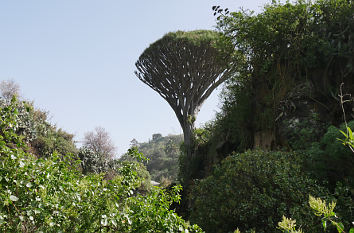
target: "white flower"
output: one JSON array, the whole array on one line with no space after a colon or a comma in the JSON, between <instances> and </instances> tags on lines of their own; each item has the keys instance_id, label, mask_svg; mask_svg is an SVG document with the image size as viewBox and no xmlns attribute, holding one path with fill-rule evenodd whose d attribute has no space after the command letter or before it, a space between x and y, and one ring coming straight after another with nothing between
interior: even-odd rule
<instances>
[{"instance_id":1,"label":"white flower","mask_svg":"<svg viewBox=\"0 0 354 233\"><path fill-rule=\"evenodd\" d=\"M10 200L15 202L16 201L20 200L19 199L19 198L13 195L10 195Z\"/></svg>"}]
</instances>

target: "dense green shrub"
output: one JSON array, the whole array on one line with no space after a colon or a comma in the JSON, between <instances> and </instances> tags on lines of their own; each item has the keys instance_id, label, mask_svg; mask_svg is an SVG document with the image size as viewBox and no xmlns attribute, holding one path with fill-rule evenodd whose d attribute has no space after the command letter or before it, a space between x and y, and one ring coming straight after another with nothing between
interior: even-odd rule
<instances>
[{"instance_id":1,"label":"dense green shrub","mask_svg":"<svg viewBox=\"0 0 354 233\"><path fill-rule=\"evenodd\" d=\"M74 143L73 138L74 135L68 133L60 129L56 129L56 127L48 126L46 134L39 134L37 138L30 144L31 146L39 157L51 157L52 153L57 153L61 155L65 155L69 154L73 155L77 155L78 151Z\"/></svg>"},{"instance_id":2,"label":"dense green shrub","mask_svg":"<svg viewBox=\"0 0 354 233\"><path fill-rule=\"evenodd\" d=\"M277 224L281 219L283 215L292 217L301 225L305 232L321 232L321 225L318 223L319 219L312 215L311 211L307 203L308 195L315 195L324 198L328 196L328 191L324 188L318 185L316 181L303 174L300 166L301 162L300 156L294 153L278 152L267 152L256 150L230 156L223 160L221 164L215 168L211 175L197 183L190 197L193 204L190 220L200 225L208 232L229 232L238 228L243 232L253 229L258 233L267 232L273 232Z\"/></svg>"},{"instance_id":3,"label":"dense green shrub","mask_svg":"<svg viewBox=\"0 0 354 233\"><path fill-rule=\"evenodd\" d=\"M144 196L138 193L136 189L144 182L138 173L137 163L124 163L120 166L116 176L110 180L105 180L102 174L92 174L84 176L75 168L74 159L69 163L61 159L54 153L51 158L37 158L31 154L24 151L25 145L15 131L18 125L16 121L16 115L18 111L12 104L0 109L0 232L7 232L201 232L200 228L195 225L191 226L169 209L172 202L179 201L178 186L168 193L158 188L154 188ZM131 149L130 154L141 160L142 155Z\"/></svg>"},{"instance_id":4,"label":"dense green shrub","mask_svg":"<svg viewBox=\"0 0 354 233\"><path fill-rule=\"evenodd\" d=\"M330 189L334 190L337 182L342 182L354 187L354 159L353 152L347 147L343 146L341 141L337 140L344 137L338 130L344 130L344 124L339 128L332 126L328 127L327 131L322 137L319 142L312 143L312 146L306 149L306 153L308 154L309 168L312 172L319 180L323 180L327 181ZM354 121L352 121L347 124L352 129L354 129Z\"/></svg>"}]
</instances>

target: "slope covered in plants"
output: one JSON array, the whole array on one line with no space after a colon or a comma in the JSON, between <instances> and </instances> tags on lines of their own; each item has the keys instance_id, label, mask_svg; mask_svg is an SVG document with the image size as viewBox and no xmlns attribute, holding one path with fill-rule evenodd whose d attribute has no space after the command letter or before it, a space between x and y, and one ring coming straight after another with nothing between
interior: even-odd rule
<instances>
[{"instance_id":1,"label":"slope covered in plants","mask_svg":"<svg viewBox=\"0 0 354 233\"><path fill-rule=\"evenodd\" d=\"M61 157L55 153L49 158L37 158L27 151L27 146L16 132L18 125L18 103L13 99L12 103L0 109L0 193L0 231L5 232L115 232L201 232L200 228L195 225L191 226L169 208L173 202L178 202L180 186L176 186L169 192L156 188L144 195L138 194L137 189L143 181L142 177L138 175L137 169L139 164L127 162L120 164L115 177L110 180L104 179L104 174L95 174L83 175L78 168L80 163L74 158L69 156ZM130 150L129 154L140 160L144 157L135 150Z\"/></svg>"}]
</instances>

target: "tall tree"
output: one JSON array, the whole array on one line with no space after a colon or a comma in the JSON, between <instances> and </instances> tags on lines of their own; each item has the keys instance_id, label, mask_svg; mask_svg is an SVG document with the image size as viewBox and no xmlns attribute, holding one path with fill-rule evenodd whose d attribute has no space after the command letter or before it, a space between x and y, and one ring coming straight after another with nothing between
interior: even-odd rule
<instances>
[{"instance_id":1,"label":"tall tree","mask_svg":"<svg viewBox=\"0 0 354 233\"><path fill-rule=\"evenodd\" d=\"M191 147L193 136L194 122L202 104L218 86L233 74L233 66L231 62L231 56L234 50L229 41L220 34L214 31L202 30L188 32L180 31L169 33L149 46L141 55L136 63L137 71L134 72L140 80L156 91L159 95L165 99L174 111L183 130L185 147L188 156L192 155Z\"/></svg>"}]
</instances>

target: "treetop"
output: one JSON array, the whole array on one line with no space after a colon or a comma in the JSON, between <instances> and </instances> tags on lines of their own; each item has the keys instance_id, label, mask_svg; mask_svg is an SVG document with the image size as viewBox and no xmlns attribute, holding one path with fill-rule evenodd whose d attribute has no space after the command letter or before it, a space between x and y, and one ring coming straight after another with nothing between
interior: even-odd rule
<instances>
[{"instance_id":1,"label":"treetop","mask_svg":"<svg viewBox=\"0 0 354 233\"><path fill-rule=\"evenodd\" d=\"M197 45L201 43L209 43L214 41L222 36L222 34L218 32L210 30L196 30L192 31L182 31L170 32L166 34L161 38L163 39L176 40L186 40Z\"/></svg>"},{"instance_id":2,"label":"treetop","mask_svg":"<svg viewBox=\"0 0 354 233\"><path fill-rule=\"evenodd\" d=\"M141 57L148 54L152 53L157 50L158 50L162 47L170 45L176 46L176 44L180 44L180 46L193 46L198 47L203 46L211 47L217 49L225 55L229 55L233 52L233 48L231 42L221 33L216 31L208 30L181 31L180 30L175 32L170 32L164 35L164 36L153 43L142 53Z\"/></svg>"}]
</instances>

